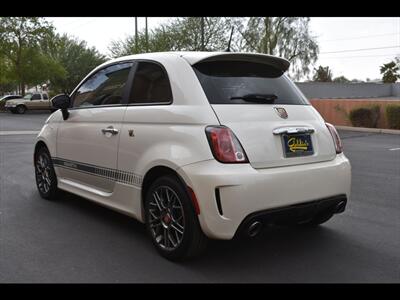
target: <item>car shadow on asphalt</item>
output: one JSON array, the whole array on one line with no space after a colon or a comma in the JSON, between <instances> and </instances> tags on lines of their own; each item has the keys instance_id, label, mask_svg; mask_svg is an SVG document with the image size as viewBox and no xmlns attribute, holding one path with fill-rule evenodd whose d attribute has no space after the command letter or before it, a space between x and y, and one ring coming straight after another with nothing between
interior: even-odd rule
<instances>
[{"instance_id":1,"label":"car shadow on asphalt","mask_svg":"<svg viewBox=\"0 0 400 300\"><path fill-rule=\"evenodd\" d=\"M91 201L81 197L65 191L61 191L58 199L54 201L57 204L65 206L73 210L79 210L79 213L84 215L86 217L94 219L96 221L102 222L106 222L106 225L121 231L121 234L127 233L132 234L137 234L132 237L143 238L147 238L146 233L145 226L140 222L129 216L123 214Z\"/></svg>"},{"instance_id":2,"label":"car shadow on asphalt","mask_svg":"<svg viewBox=\"0 0 400 300\"><path fill-rule=\"evenodd\" d=\"M236 269L244 264L248 267L253 266L268 265L271 267L278 262L287 261L296 256L297 258L312 259L313 255L329 257L332 253L332 245L337 248L338 242L341 244L340 248L346 247L343 243L349 242L348 238L326 225L311 228L296 226L271 226L264 228L256 237L252 238L242 237L227 241L219 240L210 240L206 250L200 257L186 261L182 265L187 268L202 270L212 265L214 270L218 265L222 268L226 268L226 261L231 262L231 266ZM119 235L134 239L141 243L146 243L150 249L153 247L147 235L144 224L137 221L130 217L104 207L75 195L63 191L60 198L56 203L59 205L65 206L72 210L77 210L86 217L105 224L106 226L118 231Z\"/></svg>"}]
</instances>

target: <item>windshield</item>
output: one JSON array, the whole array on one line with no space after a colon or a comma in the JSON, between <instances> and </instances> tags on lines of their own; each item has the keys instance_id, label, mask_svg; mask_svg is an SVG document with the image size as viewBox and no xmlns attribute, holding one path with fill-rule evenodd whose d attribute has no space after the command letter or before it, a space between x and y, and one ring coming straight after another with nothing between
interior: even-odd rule
<instances>
[{"instance_id":1,"label":"windshield","mask_svg":"<svg viewBox=\"0 0 400 300\"><path fill-rule=\"evenodd\" d=\"M259 63L240 61L215 61L199 63L193 66L195 72L211 105L212 104L273 104L309 105L308 101L300 91L282 72L271 66L265 64ZM261 97L273 97L274 101L251 101L249 95L253 95Z\"/></svg>"},{"instance_id":2,"label":"windshield","mask_svg":"<svg viewBox=\"0 0 400 300\"><path fill-rule=\"evenodd\" d=\"M32 93L28 93L24 95L26 96L23 97L23 99L30 100L32 96Z\"/></svg>"}]
</instances>

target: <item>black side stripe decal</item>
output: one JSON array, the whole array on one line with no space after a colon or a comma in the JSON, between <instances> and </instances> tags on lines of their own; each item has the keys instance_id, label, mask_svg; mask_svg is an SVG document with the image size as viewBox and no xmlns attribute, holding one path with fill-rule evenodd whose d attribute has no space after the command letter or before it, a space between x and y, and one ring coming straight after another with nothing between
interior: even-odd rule
<instances>
[{"instance_id":1,"label":"black side stripe decal","mask_svg":"<svg viewBox=\"0 0 400 300\"><path fill-rule=\"evenodd\" d=\"M91 175L97 176L111 180L127 184L136 186L141 187L143 178L141 175L136 174L132 172L123 171L115 169L107 168L89 164L88 164L55 157L51 159L56 167L60 167L71 170L77 171Z\"/></svg>"}]
</instances>

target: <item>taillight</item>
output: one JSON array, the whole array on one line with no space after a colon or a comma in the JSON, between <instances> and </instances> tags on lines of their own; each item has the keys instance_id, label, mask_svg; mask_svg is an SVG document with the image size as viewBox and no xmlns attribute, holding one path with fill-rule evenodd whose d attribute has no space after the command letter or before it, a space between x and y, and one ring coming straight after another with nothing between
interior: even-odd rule
<instances>
[{"instance_id":1,"label":"taillight","mask_svg":"<svg viewBox=\"0 0 400 300\"><path fill-rule=\"evenodd\" d=\"M212 152L214 156L219 162L226 163L249 163L245 152L239 141L234 134L230 129L224 126L207 126L206 129L206 133Z\"/></svg>"},{"instance_id":2,"label":"taillight","mask_svg":"<svg viewBox=\"0 0 400 300\"><path fill-rule=\"evenodd\" d=\"M341 140L338 133L336 129L333 125L329 123L325 123L327 127L329 130L334 142L335 146L336 153L338 154L343 152L343 148Z\"/></svg>"}]
</instances>

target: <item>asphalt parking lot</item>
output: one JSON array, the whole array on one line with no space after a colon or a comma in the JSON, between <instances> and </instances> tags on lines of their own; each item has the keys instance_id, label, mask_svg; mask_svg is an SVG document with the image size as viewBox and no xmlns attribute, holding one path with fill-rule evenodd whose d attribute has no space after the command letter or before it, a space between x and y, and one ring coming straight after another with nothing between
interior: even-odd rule
<instances>
[{"instance_id":1,"label":"asphalt parking lot","mask_svg":"<svg viewBox=\"0 0 400 300\"><path fill-rule=\"evenodd\" d=\"M0 112L0 131L21 131L40 130L43 124L50 114L46 111L27 111L26 113L21 115L19 114L13 114L6 112Z\"/></svg>"},{"instance_id":2,"label":"asphalt parking lot","mask_svg":"<svg viewBox=\"0 0 400 300\"><path fill-rule=\"evenodd\" d=\"M400 135L378 134L342 131L345 153L352 163L352 195L345 212L316 229L304 229L293 227L278 227L265 229L262 234L253 239L228 241L212 241L203 256L195 260L178 264L167 261L158 255L146 235L144 226L136 221L73 195L67 193L56 202L43 201L36 191L32 161L34 135L0 135L0 282L26 282L30 283L47 282L80 283L84 282L135 283L154 282L189 283L208 282L215 283L230 282L283 283L380 282L400 282L400 151L391 149L400 147ZM48 113L29 113L25 115L15 115L0 113L0 133L12 130L39 130Z\"/></svg>"}]
</instances>

